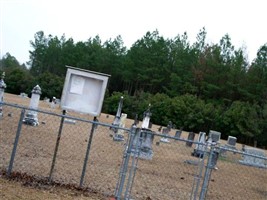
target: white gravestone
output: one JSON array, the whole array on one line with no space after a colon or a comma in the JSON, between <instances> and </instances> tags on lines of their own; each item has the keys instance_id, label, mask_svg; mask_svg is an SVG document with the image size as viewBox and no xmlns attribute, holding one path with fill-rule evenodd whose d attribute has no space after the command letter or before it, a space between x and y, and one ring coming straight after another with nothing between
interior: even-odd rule
<instances>
[{"instance_id":1,"label":"white gravestone","mask_svg":"<svg viewBox=\"0 0 267 200\"><path fill-rule=\"evenodd\" d=\"M203 156L205 151L206 145L205 147L206 139L206 133L204 132L199 132L197 142L202 144L196 144L195 148L192 154L193 156L203 158Z\"/></svg>"},{"instance_id":2,"label":"white gravestone","mask_svg":"<svg viewBox=\"0 0 267 200\"><path fill-rule=\"evenodd\" d=\"M237 138L232 136L228 136L227 145L230 146L235 147L237 139Z\"/></svg>"},{"instance_id":3,"label":"white gravestone","mask_svg":"<svg viewBox=\"0 0 267 200\"><path fill-rule=\"evenodd\" d=\"M210 129L208 140L209 143L220 143L221 133L217 131L211 130Z\"/></svg>"},{"instance_id":4,"label":"white gravestone","mask_svg":"<svg viewBox=\"0 0 267 200\"><path fill-rule=\"evenodd\" d=\"M32 93L29 108L36 109L38 109L39 102L41 93L41 89L39 85L37 85L33 88ZM26 115L23 121L26 125L27 124L35 126L39 125L37 113L38 112L30 110Z\"/></svg>"},{"instance_id":5,"label":"white gravestone","mask_svg":"<svg viewBox=\"0 0 267 200\"><path fill-rule=\"evenodd\" d=\"M222 156L226 157L227 150L228 149L235 150L236 150L235 144L236 145L237 138L232 136L228 136L227 145L226 143L223 147L227 149L225 149L221 149L220 153L221 153Z\"/></svg>"}]
</instances>

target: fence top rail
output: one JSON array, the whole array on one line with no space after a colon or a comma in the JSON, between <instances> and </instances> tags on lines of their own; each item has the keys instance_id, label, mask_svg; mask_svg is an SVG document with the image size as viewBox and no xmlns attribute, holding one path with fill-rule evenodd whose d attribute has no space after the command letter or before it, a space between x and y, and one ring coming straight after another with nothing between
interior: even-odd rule
<instances>
[{"instance_id":1,"label":"fence top rail","mask_svg":"<svg viewBox=\"0 0 267 200\"><path fill-rule=\"evenodd\" d=\"M220 150L224 150L244 155L253 156L253 157L262 159L267 160L267 157L261 156L255 154L247 153L243 151L235 149L231 149L223 146L220 146L215 143L204 143L196 141L180 138L178 138L174 136L167 135L157 132L153 131L143 130L145 132L150 132L152 134L157 136L162 137L179 141L187 142L189 141L193 143L191 144L194 144L206 146L212 146Z\"/></svg>"},{"instance_id":2,"label":"fence top rail","mask_svg":"<svg viewBox=\"0 0 267 200\"><path fill-rule=\"evenodd\" d=\"M119 129L123 130L127 132L131 132L132 130L128 128L124 128L101 122L92 120L82 119L84 118L74 117L69 115L65 115L47 111L39 109L35 109L20 105L16 104L9 103L5 102L1 102L0 104L17 108L22 109L34 111L41 113L42 113L59 117L63 117L69 119L76 120L88 123L90 123L103 126L106 127L110 127ZM196 141L181 138L177 138L177 137L164 134L161 133L139 128L144 132L148 132L152 134L157 136L175 140L178 141L187 142L189 141L193 143L191 144L194 144L206 146L210 145L215 147L221 150L225 150L231 152L240 154L245 155L252 156L256 158L261 158L259 159L267 160L267 157L249 153L247 153L243 151L235 149L231 149L226 147L221 146L217 146L213 144L203 143Z\"/></svg>"},{"instance_id":3,"label":"fence top rail","mask_svg":"<svg viewBox=\"0 0 267 200\"><path fill-rule=\"evenodd\" d=\"M157 136L166 138L176 140L178 141L189 142L189 141L193 143L194 144L202 145L205 146L209 146L207 145L209 144L200 142L192 140L191 140L180 138L173 136L165 134L160 133L158 132L147 130L143 130L143 132L148 132L152 134Z\"/></svg>"},{"instance_id":4,"label":"fence top rail","mask_svg":"<svg viewBox=\"0 0 267 200\"><path fill-rule=\"evenodd\" d=\"M69 119L76 120L84 122L90 123L107 127L110 127L120 129L128 132L132 131L128 128L124 128L116 126L110 124L97 121L84 119L83 118L75 117L69 115L65 115L56 113L43 110L39 109L35 109L20 105L16 104L9 103L3 102L1 102L1 105L4 105L13 107L21 109L29 110L34 111L41 113L55 116L59 117L63 117Z\"/></svg>"},{"instance_id":5,"label":"fence top rail","mask_svg":"<svg viewBox=\"0 0 267 200\"><path fill-rule=\"evenodd\" d=\"M264 159L262 160L267 160L267 157L265 156L261 156L256 154L250 153L245 152L240 150L228 148L223 146L219 146L221 147L217 147L221 150L223 150L231 152L240 154L245 155L251 156L257 158Z\"/></svg>"}]
</instances>

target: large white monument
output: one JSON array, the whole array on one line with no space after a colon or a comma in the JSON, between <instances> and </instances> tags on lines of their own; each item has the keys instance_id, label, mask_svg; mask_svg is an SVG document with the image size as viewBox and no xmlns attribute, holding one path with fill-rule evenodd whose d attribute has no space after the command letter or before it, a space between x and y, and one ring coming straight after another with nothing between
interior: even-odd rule
<instances>
[{"instance_id":1,"label":"large white monument","mask_svg":"<svg viewBox=\"0 0 267 200\"><path fill-rule=\"evenodd\" d=\"M29 108L34 109L38 109L39 102L41 93L41 89L39 85L37 85L33 88L32 93ZM29 111L28 111L23 121L26 125L27 124L34 126L38 126L39 125L37 113L36 111L31 110Z\"/></svg>"},{"instance_id":2,"label":"large white monument","mask_svg":"<svg viewBox=\"0 0 267 200\"><path fill-rule=\"evenodd\" d=\"M149 106L148 110L144 112L144 116L143 121L141 126L142 128L137 131L136 130L136 135L134 136L133 145L132 155L138 155L138 157L143 159L150 160L152 159L153 155L153 151L152 147L154 136L152 132L149 128L150 118L152 115L151 111L150 110L150 103Z\"/></svg>"},{"instance_id":3,"label":"large white monument","mask_svg":"<svg viewBox=\"0 0 267 200\"><path fill-rule=\"evenodd\" d=\"M197 139L198 144L196 144L194 150L192 154L193 156L203 158L205 152L206 144L205 146L206 142L206 133L204 132L199 132L198 137L198 141Z\"/></svg>"}]
</instances>

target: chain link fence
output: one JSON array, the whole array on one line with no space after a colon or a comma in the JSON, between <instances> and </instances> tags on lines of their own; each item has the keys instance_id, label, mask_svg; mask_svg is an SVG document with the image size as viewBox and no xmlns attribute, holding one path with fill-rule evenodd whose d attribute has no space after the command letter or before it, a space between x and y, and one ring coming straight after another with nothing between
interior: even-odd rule
<instances>
[{"instance_id":1,"label":"chain link fence","mask_svg":"<svg viewBox=\"0 0 267 200\"><path fill-rule=\"evenodd\" d=\"M0 169L6 171L8 175L17 172L63 184L70 184L80 187L86 187L107 196L113 196L117 199L165 199L254 199L266 199L267 195L267 163L266 152L262 150L262 155L249 149L227 148L222 144L216 144L200 143L193 139L189 140L188 133L180 132L178 136L174 129L168 134L162 134L158 132L135 127L129 128L114 128L124 135L124 141L114 141L113 134L114 126L108 123L99 122L87 115L63 113L58 113L39 110L31 110L25 107L12 104L3 103L3 115L0 121ZM24 122L26 114L32 111L37 112L39 126L33 126ZM202 154L194 155L194 149L201 146Z\"/></svg>"}]
</instances>

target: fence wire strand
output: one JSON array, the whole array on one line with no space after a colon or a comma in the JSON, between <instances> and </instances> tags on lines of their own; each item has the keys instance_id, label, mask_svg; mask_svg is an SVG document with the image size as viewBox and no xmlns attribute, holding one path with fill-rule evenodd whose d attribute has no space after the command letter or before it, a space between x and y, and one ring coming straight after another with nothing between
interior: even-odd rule
<instances>
[{"instance_id":1,"label":"fence wire strand","mask_svg":"<svg viewBox=\"0 0 267 200\"><path fill-rule=\"evenodd\" d=\"M69 114L37 111L39 126L32 126L21 122L20 118L30 110L24 107L10 104L3 104L4 114L0 121L0 169L16 172L47 179L64 184L71 184L92 189L108 196L115 196L119 199L151 199L155 200L192 199L249 199L266 200L267 190L266 184L267 174L266 150L263 157L245 152L240 149L228 149L219 144L215 149L219 152L215 168L209 159L213 154L215 150L206 145L203 158L191 156L197 142L187 140L188 133L183 132L179 138L175 137L174 129L167 136L152 130L147 135L144 131L135 138L140 129L118 128L124 136L124 141L114 141L112 134L112 125L95 121L91 117L77 114ZM143 136L150 137L151 144L147 144ZM254 163L261 164L262 167L252 165ZM92 128L94 129L92 138L90 135ZM144 152L150 155L146 159ZM148 146L143 149L143 144ZM21 114L25 109L25 113Z\"/></svg>"}]
</instances>

